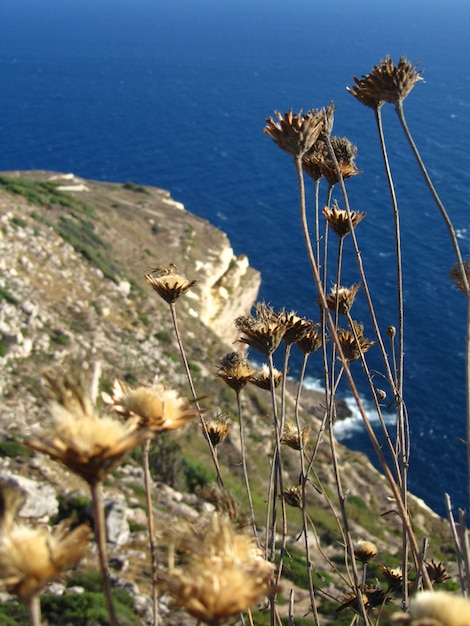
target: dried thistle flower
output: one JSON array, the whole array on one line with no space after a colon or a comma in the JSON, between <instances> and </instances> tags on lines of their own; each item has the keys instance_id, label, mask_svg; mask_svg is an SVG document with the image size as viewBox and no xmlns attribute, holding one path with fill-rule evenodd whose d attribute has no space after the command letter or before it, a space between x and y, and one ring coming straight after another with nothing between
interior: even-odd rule
<instances>
[{"instance_id":1,"label":"dried thistle flower","mask_svg":"<svg viewBox=\"0 0 470 626\"><path fill-rule=\"evenodd\" d=\"M296 344L303 354L310 354L314 352L320 348L322 344L322 338L320 332L320 325L317 323L312 321L308 321L309 327L304 337L297 341Z\"/></svg>"},{"instance_id":2,"label":"dried thistle flower","mask_svg":"<svg viewBox=\"0 0 470 626\"><path fill-rule=\"evenodd\" d=\"M463 278L463 274L460 265L456 264L451 269L449 273L449 278L456 281L456 288L462 292L466 293L465 283ZM463 271L465 274L468 283L470 284L470 261L463 262Z\"/></svg>"},{"instance_id":3,"label":"dried thistle flower","mask_svg":"<svg viewBox=\"0 0 470 626\"><path fill-rule=\"evenodd\" d=\"M346 287L339 286L335 284L332 288L331 293L326 296L326 300L328 308L333 311L337 311L341 314L347 315L351 309L357 293L360 288L360 284L356 284Z\"/></svg>"},{"instance_id":4,"label":"dried thistle flower","mask_svg":"<svg viewBox=\"0 0 470 626\"><path fill-rule=\"evenodd\" d=\"M291 313L284 312L285 332L283 336L283 341L288 345L294 344L300 340L306 335L310 328L309 321L304 318L299 317L293 310Z\"/></svg>"},{"instance_id":5,"label":"dried thistle flower","mask_svg":"<svg viewBox=\"0 0 470 626\"><path fill-rule=\"evenodd\" d=\"M388 586L388 591L392 592L400 590L402 586L403 580L403 573L401 568L392 568L382 565L378 565L383 574Z\"/></svg>"},{"instance_id":6,"label":"dried thistle flower","mask_svg":"<svg viewBox=\"0 0 470 626\"><path fill-rule=\"evenodd\" d=\"M165 573L159 574L159 585L162 590L170 595L177 604L198 620L210 626L220 626L231 622L241 613L266 596L278 590L271 583L275 566L262 558L253 538L236 530L227 516L215 513L210 516L200 519L196 525L182 525L173 530L166 542L186 552L186 561L184 565L172 567Z\"/></svg>"},{"instance_id":7,"label":"dried thistle flower","mask_svg":"<svg viewBox=\"0 0 470 626\"><path fill-rule=\"evenodd\" d=\"M249 382L255 370L250 365L244 353L240 352L232 352L222 357L217 373L217 375L223 379L226 384L232 388L237 394Z\"/></svg>"},{"instance_id":8,"label":"dried thistle flower","mask_svg":"<svg viewBox=\"0 0 470 626\"><path fill-rule=\"evenodd\" d=\"M422 591L412 598L410 604L409 615L403 615L397 616L397 621L414 626L468 626L470 623L470 600L461 596L442 591Z\"/></svg>"},{"instance_id":9,"label":"dried thistle flower","mask_svg":"<svg viewBox=\"0 0 470 626\"><path fill-rule=\"evenodd\" d=\"M319 180L323 177L322 165L328 153L326 145L319 139L307 153L302 157L302 167L304 172L315 181Z\"/></svg>"},{"instance_id":10,"label":"dried thistle flower","mask_svg":"<svg viewBox=\"0 0 470 626\"><path fill-rule=\"evenodd\" d=\"M425 564L426 569L430 580L432 584L439 584L444 582L450 578L445 567L441 562L437 563L432 558L431 561Z\"/></svg>"},{"instance_id":11,"label":"dried thistle flower","mask_svg":"<svg viewBox=\"0 0 470 626\"><path fill-rule=\"evenodd\" d=\"M48 582L57 578L77 562L85 555L90 537L90 530L88 526L83 524L70 531L66 520L51 531L44 527L32 528L23 524L14 525L5 532L0 532L0 583L8 592L15 595L24 602L40 592Z\"/></svg>"},{"instance_id":12,"label":"dried thistle flower","mask_svg":"<svg viewBox=\"0 0 470 626\"><path fill-rule=\"evenodd\" d=\"M361 173L355 164L355 160L357 153L357 148L350 140L345 137L332 137L331 142L341 176L343 180L353 177ZM319 164L320 169L323 176L330 186L333 186L340 181L340 177L336 168L336 165L328 152Z\"/></svg>"},{"instance_id":13,"label":"dried thistle flower","mask_svg":"<svg viewBox=\"0 0 470 626\"><path fill-rule=\"evenodd\" d=\"M199 281L195 280L188 280L177 273L177 267L172 263L169 268L158 267L153 268L151 272L145 275L145 279L160 296L163 299L169 304L173 304L180 296L184 294L194 285Z\"/></svg>"},{"instance_id":14,"label":"dried thistle flower","mask_svg":"<svg viewBox=\"0 0 470 626\"><path fill-rule=\"evenodd\" d=\"M261 368L257 368L250 379L250 382L259 388L267 390L271 390L271 376L269 368L265 363ZM277 388L281 382L283 375L280 371L274 368L272 373L273 377L274 387Z\"/></svg>"},{"instance_id":15,"label":"dried thistle flower","mask_svg":"<svg viewBox=\"0 0 470 626\"><path fill-rule=\"evenodd\" d=\"M348 217L348 211L339 208L337 202L331 207L325 207L322 211L327 221L329 226L338 237L342 238L351 233L351 224L353 229L362 221L366 214L365 212L353 211L349 211L350 221Z\"/></svg>"},{"instance_id":16,"label":"dried thistle flower","mask_svg":"<svg viewBox=\"0 0 470 626\"><path fill-rule=\"evenodd\" d=\"M217 513L227 515L236 528L242 528L247 525L245 519L240 520L240 508L239 503L233 493L229 491L225 488L218 485L205 485L196 487L197 496L205 501L213 505Z\"/></svg>"},{"instance_id":17,"label":"dried thistle flower","mask_svg":"<svg viewBox=\"0 0 470 626\"><path fill-rule=\"evenodd\" d=\"M302 508L302 487L303 486L299 485L295 487L289 487L282 491L282 495L288 505L297 508Z\"/></svg>"},{"instance_id":18,"label":"dried thistle flower","mask_svg":"<svg viewBox=\"0 0 470 626\"><path fill-rule=\"evenodd\" d=\"M324 111L312 110L303 115L301 110L297 115L290 110L282 116L280 112L276 110L275 115L277 119L267 118L264 133L271 137L280 148L292 156L302 156L309 151L317 140L320 134L325 128L325 121L326 119Z\"/></svg>"},{"instance_id":19,"label":"dried thistle flower","mask_svg":"<svg viewBox=\"0 0 470 626\"><path fill-rule=\"evenodd\" d=\"M354 323L354 331L342 329L338 329L338 336L345 359L349 362L359 359L361 355L368 351L375 342L369 340L363 336L363 325L358 323Z\"/></svg>"},{"instance_id":20,"label":"dried thistle flower","mask_svg":"<svg viewBox=\"0 0 470 626\"><path fill-rule=\"evenodd\" d=\"M347 87L347 91L353 95L357 100L366 106L375 109L380 108L384 102L395 104L402 101L406 98L417 82L422 81L421 72L416 70L418 64L412 65L403 55L396 66L388 55L379 65L375 65L372 71L361 78L353 77L355 84L353 87Z\"/></svg>"},{"instance_id":21,"label":"dried thistle flower","mask_svg":"<svg viewBox=\"0 0 470 626\"><path fill-rule=\"evenodd\" d=\"M206 421L206 426L207 432L213 446L215 447L224 441L228 435L231 425L229 418L221 413L220 413L212 420Z\"/></svg>"},{"instance_id":22,"label":"dried thistle flower","mask_svg":"<svg viewBox=\"0 0 470 626\"><path fill-rule=\"evenodd\" d=\"M363 563L367 563L378 554L378 548L373 542L365 540L358 540L354 545L354 553L357 560Z\"/></svg>"},{"instance_id":23,"label":"dried thistle flower","mask_svg":"<svg viewBox=\"0 0 470 626\"><path fill-rule=\"evenodd\" d=\"M151 435L148 430L138 429L138 424L133 419L125 423L109 416L98 416L92 406L88 395L80 381L65 376L55 382L57 400L51 404L50 410L54 423L53 427L39 439L26 442L27 446L37 451L47 454L52 458L59 461L85 480L89 485L96 485L118 466L126 452L138 445Z\"/></svg>"},{"instance_id":24,"label":"dried thistle flower","mask_svg":"<svg viewBox=\"0 0 470 626\"><path fill-rule=\"evenodd\" d=\"M104 403L113 409L127 420L135 420L140 428L150 429L154 433L182 428L194 419L198 414L190 402L186 399L180 398L175 390L165 388L162 384L151 387L142 386L132 389L122 381L115 379L113 382L112 395L102 392L101 396Z\"/></svg>"},{"instance_id":25,"label":"dried thistle flower","mask_svg":"<svg viewBox=\"0 0 470 626\"><path fill-rule=\"evenodd\" d=\"M360 611L360 605L358 596L353 592L351 592L344 595L341 601L341 605L336 609L336 612L339 612L345 609L350 609L358 614ZM370 608L370 602L366 594L363 591L362 596L363 605L366 609Z\"/></svg>"},{"instance_id":26,"label":"dried thistle flower","mask_svg":"<svg viewBox=\"0 0 470 626\"><path fill-rule=\"evenodd\" d=\"M286 328L286 324L283 316L274 312L273 308L263 303L255 303L255 315L241 316L236 319L235 323L242 336L239 341L249 345L266 355L272 354L278 346L284 335Z\"/></svg>"},{"instance_id":27,"label":"dried thistle flower","mask_svg":"<svg viewBox=\"0 0 470 626\"><path fill-rule=\"evenodd\" d=\"M281 439L281 444L284 444L291 448L295 450L299 450L304 449L308 441L309 436L311 432L311 427L308 425L301 429L300 436L298 430L297 426L291 421L287 421L284 426Z\"/></svg>"}]
</instances>

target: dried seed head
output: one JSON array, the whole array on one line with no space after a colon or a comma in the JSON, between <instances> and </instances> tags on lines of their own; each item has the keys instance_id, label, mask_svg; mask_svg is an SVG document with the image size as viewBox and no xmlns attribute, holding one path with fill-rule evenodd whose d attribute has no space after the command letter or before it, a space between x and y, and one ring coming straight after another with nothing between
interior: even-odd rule
<instances>
[{"instance_id":1,"label":"dried seed head","mask_svg":"<svg viewBox=\"0 0 470 626\"><path fill-rule=\"evenodd\" d=\"M360 79L355 76L353 78L355 85L347 89L358 101L367 106L374 109L380 108L384 102L395 104L404 100L417 82L422 81L421 72L416 70L418 64L412 65L403 55L396 66L388 55L379 65L375 65L372 71Z\"/></svg>"},{"instance_id":2,"label":"dried seed head","mask_svg":"<svg viewBox=\"0 0 470 626\"><path fill-rule=\"evenodd\" d=\"M338 336L345 359L349 362L359 359L361 355L368 351L371 346L375 344L363 336L363 325L354 322L354 331L341 329L338 329Z\"/></svg>"},{"instance_id":3,"label":"dried seed head","mask_svg":"<svg viewBox=\"0 0 470 626\"><path fill-rule=\"evenodd\" d=\"M452 267L449 273L449 278L456 281L456 288L466 294L467 290L463 274L465 274L467 284L470 284L470 262L467 261L463 263L463 270L458 264Z\"/></svg>"},{"instance_id":4,"label":"dried seed head","mask_svg":"<svg viewBox=\"0 0 470 626\"><path fill-rule=\"evenodd\" d=\"M367 563L378 554L378 549L376 545L372 542L365 540L358 540L354 545L354 553L357 560L363 563Z\"/></svg>"},{"instance_id":5,"label":"dried seed head","mask_svg":"<svg viewBox=\"0 0 470 626\"><path fill-rule=\"evenodd\" d=\"M206 485L195 488L198 496L205 501L213 505L217 513L227 515L236 528L241 529L247 525L245 519L240 519L240 505L233 493L224 488L217 485Z\"/></svg>"},{"instance_id":6,"label":"dried seed head","mask_svg":"<svg viewBox=\"0 0 470 626\"><path fill-rule=\"evenodd\" d=\"M342 599L341 604L335 611L339 612L345 609L349 609L357 613L361 612L360 611L360 606L359 597L355 593L351 592L344 595ZM370 608L370 603L368 598L366 594L362 592L362 598L363 604L366 609Z\"/></svg>"},{"instance_id":7,"label":"dried seed head","mask_svg":"<svg viewBox=\"0 0 470 626\"><path fill-rule=\"evenodd\" d=\"M276 314L272 308L264 303L256 303L255 308L255 316L250 315L238 317L235 321L236 326L242 334L239 341L249 345L266 355L272 354L278 346L284 335L286 328L286 323L282 315Z\"/></svg>"},{"instance_id":8,"label":"dried seed head","mask_svg":"<svg viewBox=\"0 0 470 626\"><path fill-rule=\"evenodd\" d=\"M101 396L104 403L113 409L127 420L135 420L140 428L150 429L154 434L181 428L193 420L198 414L190 402L178 396L177 392L166 388L162 385L156 385L152 387L139 387L132 389L122 381L115 379L113 383L112 394L102 393Z\"/></svg>"},{"instance_id":9,"label":"dried seed head","mask_svg":"<svg viewBox=\"0 0 470 626\"><path fill-rule=\"evenodd\" d=\"M303 354L310 354L314 352L320 348L322 344L322 338L320 332L320 325L312 321L309 321L309 327L304 337L297 341L296 344Z\"/></svg>"},{"instance_id":10,"label":"dried seed head","mask_svg":"<svg viewBox=\"0 0 470 626\"><path fill-rule=\"evenodd\" d=\"M174 303L180 296L184 294L194 285L199 281L193 280L189 281L177 273L177 269L175 265L171 264L169 268L156 267L149 273L145 275L145 279L160 296L163 299L170 304Z\"/></svg>"},{"instance_id":11,"label":"dried seed head","mask_svg":"<svg viewBox=\"0 0 470 626\"><path fill-rule=\"evenodd\" d=\"M325 207L322 212L326 219L330 228L333 230L338 237L342 238L351 233L351 224L353 229L360 223L365 216L365 212L351 211L350 210L348 218L348 211L339 208L338 204L336 203L331 207Z\"/></svg>"},{"instance_id":12,"label":"dried seed head","mask_svg":"<svg viewBox=\"0 0 470 626\"><path fill-rule=\"evenodd\" d=\"M383 574L388 586L388 591L396 591L401 589L403 580L403 574L401 568L392 568L382 565L378 565Z\"/></svg>"},{"instance_id":13,"label":"dried seed head","mask_svg":"<svg viewBox=\"0 0 470 626\"><path fill-rule=\"evenodd\" d=\"M308 441L309 436L311 432L311 427L308 425L301 429L299 437L299 432L297 427L292 421L287 421L284 426L281 439L281 444L284 444L293 449L298 450L304 449Z\"/></svg>"},{"instance_id":14,"label":"dried seed head","mask_svg":"<svg viewBox=\"0 0 470 626\"><path fill-rule=\"evenodd\" d=\"M303 338L307 333L310 328L310 322L304 318L299 317L293 310L291 313L284 312L285 332L282 340L288 345L295 343Z\"/></svg>"},{"instance_id":15,"label":"dried seed head","mask_svg":"<svg viewBox=\"0 0 470 626\"><path fill-rule=\"evenodd\" d=\"M241 613L268 595L278 590L271 583L275 566L262 558L253 538L236 530L233 524L227 516L215 513L208 517L200 518L197 524L176 526L164 543L187 552L185 563L159 575L159 585L162 590L170 595L176 603L198 620L210 626L221 626L231 622Z\"/></svg>"},{"instance_id":16,"label":"dried seed head","mask_svg":"<svg viewBox=\"0 0 470 626\"><path fill-rule=\"evenodd\" d=\"M283 117L279 111L275 111L276 121L272 117L266 119L266 126L263 132L271 137L280 148L292 156L302 156L309 151L317 140L320 134L325 128L326 117L325 111L312 110L303 115L302 111L295 115L290 109Z\"/></svg>"},{"instance_id":17,"label":"dried seed head","mask_svg":"<svg viewBox=\"0 0 470 626\"><path fill-rule=\"evenodd\" d=\"M294 487L290 487L283 490L282 495L288 505L297 508L302 508L302 489L301 485Z\"/></svg>"},{"instance_id":18,"label":"dried seed head","mask_svg":"<svg viewBox=\"0 0 470 626\"><path fill-rule=\"evenodd\" d=\"M239 393L244 386L249 382L255 370L250 365L244 353L240 352L232 352L222 357L217 373L217 375L223 379L226 384Z\"/></svg>"},{"instance_id":19,"label":"dried seed head","mask_svg":"<svg viewBox=\"0 0 470 626\"><path fill-rule=\"evenodd\" d=\"M424 591L417 594L411 599L409 612L413 619L410 623L414 626L422 626L426 625L439 626L468 626L470 623L470 600L461 596L443 591Z\"/></svg>"},{"instance_id":20,"label":"dried seed head","mask_svg":"<svg viewBox=\"0 0 470 626\"><path fill-rule=\"evenodd\" d=\"M440 562L436 563L433 558L431 561L425 564L426 569L430 580L432 584L440 584L444 582L450 578L445 567Z\"/></svg>"},{"instance_id":21,"label":"dried seed head","mask_svg":"<svg viewBox=\"0 0 470 626\"><path fill-rule=\"evenodd\" d=\"M14 525L5 532L0 533L0 583L6 590L25 602L42 590L47 583L61 575L85 555L90 537L90 530L88 526L83 524L69 531L66 521L51 531L44 527L32 528L23 524Z\"/></svg>"},{"instance_id":22,"label":"dried seed head","mask_svg":"<svg viewBox=\"0 0 470 626\"><path fill-rule=\"evenodd\" d=\"M231 423L229 419L226 415L219 413L214 419L206 422L206 426L207 432L213 446L215 447L224 441L228 435L231 427Z\"/></svg>"},{"instance_id":23,"label":"dried seed head","mask_svg":"<svg viewBox=\"0 0 470 626\"><path fill-rule=\"evenodd\" d=\"M356 167L355 160L357 153L357 147L348 139L344 137L332 137L331 142L342 179L345 180L361 173L361 171ZM321 173L330 186L333 186L340 181L340 177L336 168L334 161L327 152L320 164Z\"/></svg>"},{"instance_id":24,"label":"dried seed head","mask_svg":"<svg viewBox=\"0 0 470 626\"><path fill-rule=\"evenodd\" d=\"M52 458L59 461L92 485L99 483L117 467L127 452L150 436L150 431L138 428L136 421L130 420L126 423L108 416L99 416L94 410L89 400L89 395L78 382L69 377L65 376L55 382L59 393L56 397L62 402L56 401L51 404L50 410L54 423L53 427L39 439L26 442L27 446L37 451L47 454ZM60 393L64 390L69 392L61 397Z\"/></svg>"},{"instance_id":25,"label":"dried seed head","mask_svg":"<svg viewBox=\"0 0 470 626\"><path fill-rule=\"evenodd\" d=\"M331 310L346 315L351 309L357 293L360 288L360 284L355 284L348 287L350 288L334 285L330 294L326 296L327 307Z\"/></svg>"},{"instance_id":26,"label":"dried seed head","mask_svg":"<svg viewBox=\"0 0 470 626\"><path fill-rule=\"evenodd\" d=\"M259 388L267 390L271 390L271 376L269 368L265 363L262 367L256 370L250 379L250 382ZM276 389L282 381L283 374L274 367L272 373L274 385Z\"/></svg>"}]
</instances>

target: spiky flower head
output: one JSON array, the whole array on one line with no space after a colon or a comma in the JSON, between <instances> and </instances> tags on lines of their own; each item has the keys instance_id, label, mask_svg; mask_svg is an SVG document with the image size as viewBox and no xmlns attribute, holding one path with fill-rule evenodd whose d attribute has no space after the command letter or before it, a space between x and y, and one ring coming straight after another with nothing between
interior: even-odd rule
<instances>
[{"instance_id":1,"label":"spiky flower head","mask_svg":"<svg viewBox=\"0 0 470 626\"><path fill-rule=\"evenodd\" d=\"M279 111L275 111L276 120L271 117L266 119L266 126L264 129L264 133L271 137L280 148L289 154L295 157L301 157L309 151L317 140L321 132L324 131L326 119L324 110L310 110L304 116L301 111L297 114L293 114L292 109L283 115Z\"/></svg>"},{"instance_id":2,"label":"spiky flower head","mask_svg":"<svg viewBox=\"0 0 470 626\"><path fill-rule=\"evenodd\" d=\"M355 76L353 78L355 85L347 88L347 91L353 95L357 100L366 106L375 109L380 108L384 102L395 104L400 103L406 98L417 82L422 81L421 72L416 69L418 64L412 65L403 55L396 66L388 55L379 65L375 65L373 69L370 73L359 78Z\"/></svg>"},{"instance_id":3,"label":"spiky flower head","mask_svg":"<svg viewBox=\"0 0 470 626\"><path fill-rule=\"evenodd\" d=\"M159 587L172 597L174 602L199 621L210 626L220 626L230 623L251 606L277 590L271 583L275 566L262 558L253 538L237 530L227 515L214 514L199 519L196 525L185 524L174 528L164 543L187 553L184 564L171 568L165 573L159 573Z\"/></svg>"},{"instance_id":4,"label":"spiky flower head","mask_svg":"<svg viewBox=\"0 0 470 626\"><path fill-rule=\"evenodd\" d=\"M290 421L286 421L283 430L281 439L281 443L295 450L299 450L304 449L308 441L311 431L311 427L308 425L302 428L299 436L299 431L297 427L294 423Z\"/></svg>"},{"instance_id":5,"label":"spiky flower head","mask_svg":"<svg viewBox=\"0 0 470 626\"><path fill-rule=\"evenodd\" d=\"M403 573L401 568L391 568L383 565L379 565L379 567L382 572L386 582L388 586L388 591L396 591L401 589L403 581Z\"/></svg>"},{"instance_id":6,"label":"spiky flower head","mask_svg":"<svg viewBox=\"0 0 470 626\"><path fill-rule=\"evenodd\" d=\"M352 307L357 293L360 288L360 284L355 284L348 287L334 285L331 291L331 293L326 296L327 307L331 310L346 315L349 313Z\"/></svg>"},{"instance_id":7,"label":"spiky flower head","mask_svg":"<svg viewBox=\"0 0 470 626\"><path fill-rule=\"evenodd\" d=\"M50 404L50 410L54 425L38 439L26 442L26 445L35 450L46 454L65 465L91 485L96 485L118 466L126 453L150 436L150 431L138 428L137 422L133 420L126 422L106 415L100 416L93 408L83 381L66 375L61 378L53 380L49 377L51 388L57 399Z\"/></svg>"},{"instance_id":8,"label":"spiky flower head","mask_svg":"<svg viewBox=\"0 0 470 626\"><path fill-rule=\"evenodd\" d=\"M265 355L270 355L275 351L283 337L286 330L286 323L282 314L278 314L274 312L273 308L262 302L255 303L255 315L240 316L235 321L237 328L242 334L239 341L251 346Z\"/></svg>"},{"instance_id":9,"label":"spiky flower head","mask_svg":"<svg viewBox=\"0 0 470 626\"><path fill-rule=\"evenodd\" d=\"M21 600L25 602L42 590L46 584L60 576L68 569L85 556L91 533L89 527L83 524L69 531L67 519L51 531L45 527L32 528L24 524L14 525L4 532L0 532L0 585L4 587L8 593L14 594Z\"/></svg>"},{"instance_id":10,"label":"spiky flower head","mask_svg":"<svg viewBox=\"0 0 470 626\"><path fill-rule=\"evenodd\" d=\"M426 570L428 574L430 580L432 584L440 584L444 582L450 578L445 567L441 562L437 563L432 558L430 562L425 563Z\"/></svg>"},{"instance_id":11,"label":"spiky flower head","mask_svg":"<svg viewBox=\"0 0 470 626\"><path fill-rule=\"evenodd\" d=\"M249 363L244 352L237 351L239 352L231 352L220 359L220 363L218 368L217 375L223 379L225 383L233 389L237 394L249 382L254 372L254 370Z\"/></svg>"},{"instance_id":12,"label":"spiky flower head","mask_svg":"<svg viewBox=\"0 0 470 626\"><path fill-rule=\"evenodd\" d=\"M363 325L358 323L354 322L354 330L338 329L338 336L345 359L349 362L359 359L361 355L368 351L374 343L363 336Z\"/></svg>"},{"instance_id":13,"label":"spiky flower head","mask_svg":"<svg viewBox=\"0 0 470 626\"><path fill-rule=\"evenodd\" d=\"M214 419L206 421L206 426L207 432L213 447L215 447L224 441L227 437L230 430L231 424L229 417L219 412Z\"/></svg>"},{"instance_id":14,"label":"spiky flower head","mask_svg":"<svg viewBox=\"0 0 470 626\"><path fill-rule=\"evenodd\" d=\"M171 264L168 268L159 267L153 268L151 272L144 276L147 281L158 294L163 299L169 304L173 304L180 296L184 294L199 281L195 280L188 280L179 274L175 265Z\"/></svg>"},{"instance_id":15,"label":"spiky flower head","mask_svg":"<svg viewBox=\"0 0 470 626\"><path fill-rule=\"evenodd\" d=\"M468 626L470 623L470 600L462 596L442 591L422 591L414 596L410 602L409 614L402 614L394 616L394 620L410 626Z\"/></svg>"},{"instance_id":16,"label":"spiky flower head","mask_svg":"<svg viewBox=\"0 0 470 626\"><path fill-rule=\"evenodd\" d=\"M263 364L260 368L256 369L250 379L250 382L259 388L267 390L271 390L272 385L272 380L273 382L276 389L282 381L283 375L280 371L275 368L272 368L272 379L271 381L271 373L269 368L267 364Z\"/></svg>"},{"instance_id":17,"label":"spiky flower head","mask_svg":"<svg viewBox=\"0 0 470 626\"><path fill-rule=\"evenodd\" d=\"M332 137L331 142L332 146L338 166L340 174L339 175L335 163L328 150L324 155L323 159L319 164L322 175L331 187L338 183L341 177L344 181L361 173L355 164L355 160L357 153L357 148L350 140L345 137Z\"/></svg>"},{"instance_id":18,"label":"spiky flower head","mask_svg":"<svg viewBox=\"0 0 470 626\"><path fill-rule=\"evenodd\" d=\"M294 344L305 336L310 328L309 321L304 318L299 317L294 311L290 312L284 312L285 330L283 337L283 341L288 345Z\"/></svg>"},{"instance_id":19,"label":"spiky flower head","mask_svg":"<svg viewBox=\"0 0 470 626\"><path fill-rule=\"evenodd\" d=\"M348 215L348 211L340 208L336 201L332 207L324 207L322 212L326 219L329 226L338 237L342 238L351 233L351 224L353 229L360 223L365 216L365 212L353 211L349 211L349 218Z\"/></svg>"},{"instance_id":20,"label":"spiky flower head","mask_svg":"<svg viewBox=\"0 0 470 626\"><path fill-rule=\"evenodd\" d=\"M378 549L376 545L372 542L367 540L357 540L354 545L354 553L357 560L363 563L367 563L378 554Z\"/></svg>"},{"instance_id":21,"label":"spiky flower head","mask_svg":"<svg viewBox=\"0 0 470 626\"><path fill-rule=\"evenodd\" d=\"M302 497L302 485L298 485L294 487L288 487L282 491L282 496L288 505L294 508L302 508L303 504Z\"/></svg>"},{"instance_id":22,"label":"spiky flower head","mask_svg":"<svg viewBox=\"0 0 470 626\"><path fill-rule=\"evenodd\" d=\"M466 283L470 285L470 261L463 262L463 271L459 264L452 267L449 273L449 278L456 281L456 288L466 294L467 290ZM465 283L464 275L465 275L466 281Z\"/></svg>"},{"instance_id":23,"label":"spiky flower head","mask_svg":"<svg viewBox=\"0 0 470 626\"><path fill-rule=\"evenodd\" d=\"M150 429L154 434L181 428L194 420L198 414L193 405L186 399L180 397L176 391L166 388L160 384L150 387L140 386L133 389L122 381L115 379L113 383L112 394L102 393L102 399L105 404L113 409L127 420L132 420L137 422L139 428Z\"/></svg>"},{"instance_id":24,"label":"spiky flower head","mask_svg":"<svg viewBox=\"0 0 470 626\"><path fill-rule=\"evenodd\" d=\"M317 322L309 321L309 327L304 337L297 341L296 344L301 351L304 355L310 354L314 352L320 348L322 344L322 338L320 330L320 326Z\"/></svg>"}]
</instances>

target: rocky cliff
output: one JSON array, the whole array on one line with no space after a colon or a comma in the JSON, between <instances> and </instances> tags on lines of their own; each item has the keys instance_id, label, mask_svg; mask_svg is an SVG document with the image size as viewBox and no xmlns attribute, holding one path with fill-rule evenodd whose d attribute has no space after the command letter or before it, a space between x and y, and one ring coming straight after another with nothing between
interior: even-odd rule
<instances>
[{"instance_id":1,"label":"rocky cliff","mask_svg":"<svg viewBox=\"0 0 470 626\"><path fill-rule=\"evenodd\" d=\"M3 396L0 423L0 453L3 476L20 476L30 496L25 515L51 522L64 504L72 508L87 497L86 485L52 461L26 451L18 442L37 430L38 424L46 419L42 374L75 365L96 369L102 388L108 389L115 375L131 383L150 384L155 378L183 389L185 381L167 304L157 297L143 277L152 267L176 264L180 273L199 284L176 304L191 368L208 414L222 411L233 418L236 413L233 393L214 375L219 358L233 349L235 317L248 311L255 300L260 282L259 272L251 268L246 257L236 257L225 234L173 201L168 192L131 183L120 184L98 183L63 174L40 172L9 172L0 176L0 390ZM148 615L148 596L138 591L149 591L149 565L146 557L141 468L132 458L106 481L108 537L112 546L115 585L129 585L144 624ZM153 457L161 477L154 492L160 523L170 524L176 515L197 516L203 505L192 492L195 485L213 478L208 452L200 432L176 433L168 446L159 441ZM363 455L340 448L353 534L374 540L393 566L400 548L400 521L393 511L388 486ZM267 460L272 452L272 425L270 400L265 391L251 386L243 396L249 454L248 459L256 501L262 509L269 476ZM342 561L342 545L330 500L313 488L309 492L310 512L330 558ZM418 536L433 536L433 557L442 558L450 541L445 523L418 501L410 497ZM229 487L243 495L238 432L234 427L220 450L220 462ZM327 445L319 446L315 473L327 494L335 493L335 480ZM323 413L321 394L309 393L302 402L301 417L317 433ZM298 484L297 452L285 450L285 480L288 485ZM299 517L294 509L289 528L289 553L298 554ZM342 597L331 573L325 571L326 589L332 598ZM325 563L321 553L314 549L315 571L324 571ZM163 624L185 623L183 618L164 617ZM295 388L288 395L288 411L293 412ZM308 596L304 588L296 588L297 602Z\"/></svg>"}]
</instances>

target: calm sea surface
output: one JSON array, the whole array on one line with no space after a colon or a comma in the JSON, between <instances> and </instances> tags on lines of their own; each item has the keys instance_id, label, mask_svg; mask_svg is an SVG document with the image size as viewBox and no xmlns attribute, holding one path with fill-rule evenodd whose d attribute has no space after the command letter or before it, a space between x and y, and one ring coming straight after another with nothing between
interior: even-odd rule
<instances>
[{"instance_id":1,"label":"calm sea surface","mask_svg":"<svg viewBox=\"0 0 470 626\"><path fill-rule=\"evenodd\" d=\"M468 254L470 238L469 188L470 178L469 124L470 102L470 5L464 0L383 3L372 1L321 3L314 0L234 0L229 3L212 0L77 0L3 0L0 10L0 169L50 169L101 180L138 182L166 188L191 211L206 218L227 232L237 253L248 254L251 264L262 271L261 299L314 319L317 314L316 299L301 237L294 170L289 158L263 133L264 120L274 112L326 106L332 99L337 105L334 134L349 137L358 147L358 164L364 173L348 183L352 208L368 212L357 232L382 328L395 323L394 248L389 197L382 169L373 115L347 94L344 88L388 54L396 60L403 54L421 64L426 82L417 86L404 105L408 121L438 190L458 230L464 256ZM410 489L442 514L444 491L450 492L455 505L467 507L465 449L456 439L466 437L464 383L465 302L446 277L454 259L449 237L402 136L392 108L384 110L384 121L401 214L405 279L406 350L405 391L412 437ZM338 429L338 436L352 447L371 452L359 419L351 419ZM346 251L345 285L358 280L354 257ZM359 295L353 313L371 332L365 305ZM320 360L312 359L309 373L312 384L320 374ZM380 380L382 365L372 351L368 354ZM355 364L361 388L367 389Z\"/></svg>"}]
</instances>

